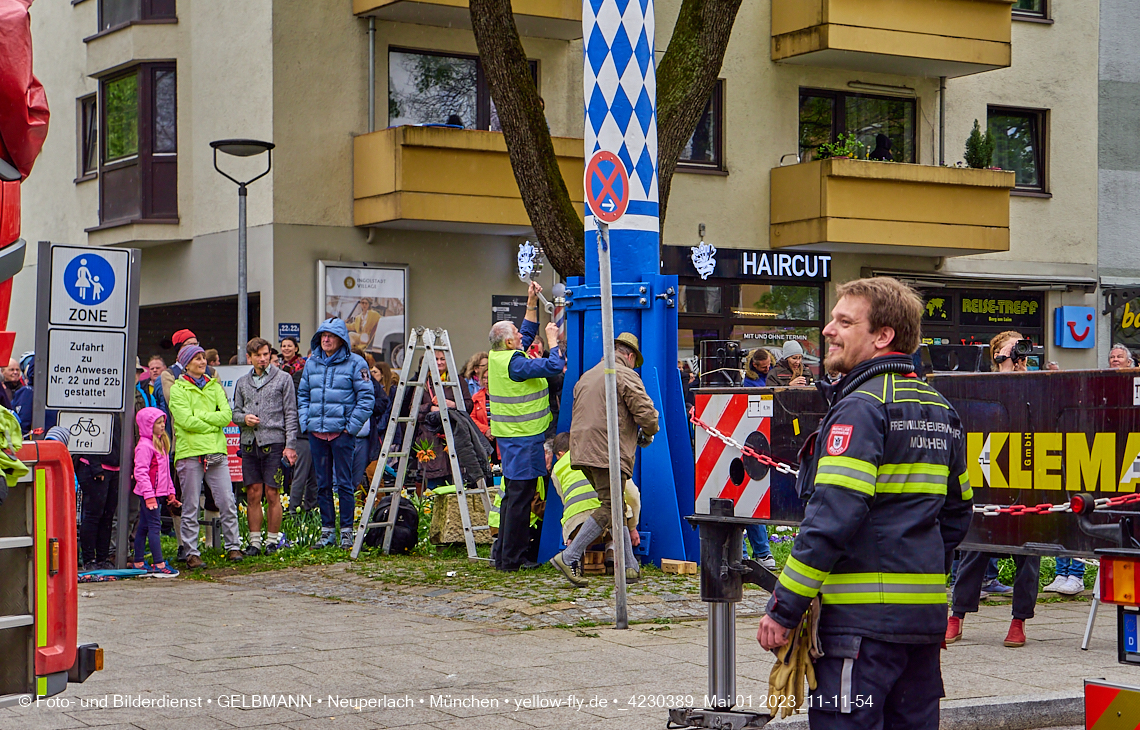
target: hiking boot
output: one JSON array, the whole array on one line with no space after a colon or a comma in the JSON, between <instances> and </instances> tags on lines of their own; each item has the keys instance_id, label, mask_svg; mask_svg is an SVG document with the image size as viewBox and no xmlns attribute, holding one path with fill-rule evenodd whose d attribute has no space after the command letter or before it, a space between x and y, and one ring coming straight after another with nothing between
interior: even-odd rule
<instances>
[{"instance_id":1,"label":"hiking boot","mask_svg":"<svg viewBox=\"0 0 1140 730\"><path fill-rule=\"evenodd\" d=\"M953 643L962 638L963 632L963 619L958 617L951 616L948 620L947 628L944 641L948 645Z\"/></svg>"},{"instance_id":2,"label":"hiking boot","mask_svg":"<svg viewBox=\"0 0 1140 730\"><path fill-rule=\"evenodd\" d=\"M640 581L641 574L639 568L626 568L625 572L627 585L635 584Z\"/></svg>"},{"instance_id":3,"label":"hiking boot","mask_svg":"<svg viewBox=\"0 0 1140 730\"><path fill-rule=\"evenodd\" d=\"M229 550L226 554L226 558L231 562L240 562L244 560L244 557L241 551L236 549L234 550Z\"/></svg>"},{"instance_id":4,"label":"hiking boot","mask_svg":"<svg viewBox=\"0 0 1140 730\"><path fill-rule=\"evenodd\" d=\"M260 555L262 551L261 551L260 547L252 544L251 544L243 551L245 556L251 557L255 557Z\"/></svg>"},{"instance_id":5,"label":"hiking boot","mask_svg":"<svg viewBox=\"0 0 1140 730\"><path fill-rule=\"evenodd\" d=\"M204 562L199 555L189 555L186 560L186 567L191 570L196 570L201 568L204 566Z\"/></svg>"},{"instance_id":6,"label":"hiking boot","mask_svg":"<svg viewBox=\"0 0 1140 730\"><path fill-rule=\"evenodd\" d=\"M575 561L568 565L564 560L562 551L553 557L549 562L556 568L576 587L585 587L589 585L589 581L583 576L579 561Z\"/></svg>"},{"instance_id":7,"label":"hiking boot","mask_svg":"<svg viewBox=\"0 0 1140 730\"><path fill-rule=\"evenodd\" d=\"M1004 641L1004 646L1012 648L1016 648L1023 647L1026 642L1026 636L1024 630L1024 620L1020 619L1013 619L1006 637Z\"/></svg>"}]
</instances>

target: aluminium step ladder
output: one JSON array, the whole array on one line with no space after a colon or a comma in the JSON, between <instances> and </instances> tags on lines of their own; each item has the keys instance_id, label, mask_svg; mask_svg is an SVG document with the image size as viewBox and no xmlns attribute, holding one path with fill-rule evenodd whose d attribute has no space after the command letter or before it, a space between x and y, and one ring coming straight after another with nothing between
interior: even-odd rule
<instances>
[{"instance_id":1,"label":"aluminium step ladder","mask_svg":"<svg viewBox=\"0 0 1140 730\"><path fill-rule=\"evenodd\" d=\"M492 508L485 479L480 478L475 489L465 489L455 449L449 409L443 401L452 400L459 411L465 411L461 377L456 366L447 330L414 328L410 334L380 454L350 555L355 560L361 551L366 533L373 528L383 528L382 552L389 555L393 531L396 524L408 466L412 453L420 405L430 378L433 393L442 405L439 410L453 482L455 486L468 560L490 560L477 555L474 532L491 529L487 524L472 526L466 495L480 495L487 516ZM391 494L387 520L371 521L378 495ZM383 479L387 460L392 457L398 458L395 483L390 487L384 486ZM444 352L449 381L443 383L435 357L437 352ZM408 417L400 415L408 386L414 388ZM393 443L399 423L405 425L402 444L396 452ZM421 350L423 354L418 374L412 380L411 369L416 354Z\"/></svg>"}]
</instances>

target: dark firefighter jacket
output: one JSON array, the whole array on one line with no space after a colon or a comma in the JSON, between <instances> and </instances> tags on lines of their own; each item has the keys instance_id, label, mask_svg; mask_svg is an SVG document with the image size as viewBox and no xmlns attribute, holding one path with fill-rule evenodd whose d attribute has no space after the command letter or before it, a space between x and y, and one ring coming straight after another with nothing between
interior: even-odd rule
<instances>
[{"instance_id":1,"label":"dark firefighter jacket","mask_svg":"<svg viewBox=\"0 0 1140 730\"><path fill-rule=\"evenodd\" d=\"M936 643L943 639L947 623L946 578L954 549L966 535L972 514L972 494L966 471L964 437L958 415L941 394L915 376L910 356L891 355L862 362L836 385L821 387L831 406L810 451L801 458L800 489L811 493L791 554L767 609L780 625L794 628L816 594L822 599L821 634L862 636L901 643Z\"/></svg>"}]
</instances>

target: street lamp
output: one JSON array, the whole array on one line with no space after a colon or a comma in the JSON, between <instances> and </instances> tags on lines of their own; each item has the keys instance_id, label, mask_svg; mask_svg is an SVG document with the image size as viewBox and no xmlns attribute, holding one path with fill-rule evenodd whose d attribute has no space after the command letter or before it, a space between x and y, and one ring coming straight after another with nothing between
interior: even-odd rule
<instances>
[{"instance_id":1,"label":"street lamp","mask_svg":"<svg viewBox=\"0 0 1140 730\"><path fill-rule=\"evenodd\" d=\"M214 167L223 176L238 185L239 205L238 238L238 337L237 355L239 359L248 341L247 263L246 211L247 193L247 186L269 173L271 169L273 143L250 139L225 139L211 142L214 153ZM218 151L238 157L252 157L265 152L269 152L268 163L265 171L249 180L242 182L227 174L218 167L217 155Z\"/></svg>"}]
</instances>

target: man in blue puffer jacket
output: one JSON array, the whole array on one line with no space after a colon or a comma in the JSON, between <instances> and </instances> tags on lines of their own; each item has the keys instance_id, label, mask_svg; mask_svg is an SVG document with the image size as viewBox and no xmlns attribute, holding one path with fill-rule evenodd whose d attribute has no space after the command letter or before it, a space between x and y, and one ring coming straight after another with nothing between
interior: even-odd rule
<instances>
[{"instance_id":1,"label":"man in blue puffer jacket","mask_svg":"<svg viewBox=\"0 0 1140 730\"><path fill-rule=\"evenodd\" d=\"M374 403L373 384L366 361L349 350L347 326L340 318L325 319L311 339L312 355L305 364L298 391L298 414L300 431L308 434L318 486L318 499L322 524L321 540L317 547L334 547L336 543L336 525L332 490L335 483L340 505L340 547L352 548L354 511L353 457L356 437L372 414Z\"/></svg>"}]
</instances>

